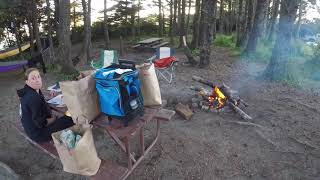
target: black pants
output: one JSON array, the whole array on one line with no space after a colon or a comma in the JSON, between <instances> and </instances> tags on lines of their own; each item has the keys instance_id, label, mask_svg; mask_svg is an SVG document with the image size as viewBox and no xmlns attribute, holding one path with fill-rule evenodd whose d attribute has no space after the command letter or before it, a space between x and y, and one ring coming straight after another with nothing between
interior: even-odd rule
<instances>
[{"instance_id":1,"label":"black pants","mask_svg":"<svg viewBox=\"0 0 320 180\"><path fill-rule=\"evenodd\" d=\"M67 116L62 116L54 121L53 123L46 127L40 130L41 132L37 139L33 139L38 142L44 142L52 140L51 134L55 132L57 132L70 127L74 125L72 118Z\"/></svg>"}]
</instances>

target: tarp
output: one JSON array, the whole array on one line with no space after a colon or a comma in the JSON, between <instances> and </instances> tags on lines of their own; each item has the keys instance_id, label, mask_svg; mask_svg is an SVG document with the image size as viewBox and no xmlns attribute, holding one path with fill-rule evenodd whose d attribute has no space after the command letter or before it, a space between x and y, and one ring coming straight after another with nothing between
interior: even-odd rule
<instances>
[{"instance_id":1,"label":"tarp","mask_svg":"<svg viewBox=\"0 0 320 180\"><path fill-rule=\"evenodd\" d=\"M5 62L7 63L3 64L1 62L0 67L0 73L3 72L5 72L17 69L22 67L27 64L27 60L23 60L21 61Z\"/></svg>"}]
</instances>

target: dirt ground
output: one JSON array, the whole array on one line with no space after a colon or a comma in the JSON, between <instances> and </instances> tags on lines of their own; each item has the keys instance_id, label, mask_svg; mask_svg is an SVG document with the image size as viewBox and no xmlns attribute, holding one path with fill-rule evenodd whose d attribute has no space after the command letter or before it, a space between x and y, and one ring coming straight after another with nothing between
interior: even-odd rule
<instances>
[{"instance_id":1,"label":"dirt ground","mask_svg":"<svg viewBox=\"0 0 320 180\"><path fill-rule=\"evenodd\" d=\"M177 102L190 103L192 96L194 92L188 88L192 85L199 85L191 79L192 75L197 75L218 83L224 82L239 92L241 97L248 102L250 106L242 109L254 118L250 122L258 125L241 125L233 122L244 121L235 113L226 111L221 113L205 112L196 109L192 120L186 121L176 114L170 122L161 125L161 136L157 144L129 177L128 180L174 180L191 179L218 180L222 179L235 180L249 179L298 180L320 179L320 98L318 93L310 90L304 90L279 83L265 82L256 78L265 66L260 64L241 62L235 58L229 56L230 52L226 49L216 48L212 54L212 66L203 69L193 68L180 64L176 71L176 78L172 84L168 84L160 78L160 84L163 98L168 100L167 108L172 109ZM61 163L47 155L31 145L10 125L18 120L18 101L15 90L23 86L23 80L21 75L12 75L0 78L1 99L0 104L0 160L8 165L13 169L24 179L30 180L55 179L87 179L83 177L63 172ZM94 137L99 156L105 159L110 159L125 164L123 153L118 153L119 149L109 137L99 130L94 130ZM142 59L151 55L147 53L135 53L129 52L125 57L131 59ZM50 73L44 77L46 86L56 81ZM177 55L184 62L185 57L179 51ZM148 135L147 140L152 136L151 131L147 131ZM152 129L153 125L147 128Z\"/></svg>"}]
</instances>

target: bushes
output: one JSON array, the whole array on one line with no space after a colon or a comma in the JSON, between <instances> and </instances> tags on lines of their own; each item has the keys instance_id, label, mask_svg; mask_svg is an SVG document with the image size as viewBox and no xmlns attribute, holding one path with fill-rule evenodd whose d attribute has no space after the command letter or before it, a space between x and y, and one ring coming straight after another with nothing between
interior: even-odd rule
<instances>
[{"instance_id":1,"label":"bushes","mask_svg":"<svg viewBox=\"0 0 320 180\"><path fill-rule=\"evenodd\" d=\"M314 55L312 59L305 62L303 68L304 76L313 80L320 81L320 49L320 45L317 45L319 46L313 48L312 50L314 53Z\"/></svg>"},{"instance_id":2,"label":"bushes","mask_svg":"<svg viewBox=\"0 0 320 180\"><path fill-rule=\"evenodd\" d=\"M217 33L216 38L213 43L214 43L214 45L221 47L225 47L234 48L235 46L235 39L234 35L228 35L218 34Z\"/></svg>"}]
</instances>

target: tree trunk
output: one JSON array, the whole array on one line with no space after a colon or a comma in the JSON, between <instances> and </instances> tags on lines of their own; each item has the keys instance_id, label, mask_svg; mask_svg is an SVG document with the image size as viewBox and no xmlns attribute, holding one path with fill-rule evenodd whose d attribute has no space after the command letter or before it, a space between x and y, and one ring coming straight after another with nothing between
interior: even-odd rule
<instances>
[{"instance_id":1,"label":"tree trunk","mask_svg":"<svg viewBox=\"0 0 320 180\"><path fill-rule=\"evenodd\" d=\"M298 19L296 27L294 32L294 36L295 38L299 38L300 29L301 25L302 13L303 6L302 8L303 5L302 2L303 4L302 0L300 0L299 5Z\"/></svg>"},{"instance_id":2,"label":"tree trunk","mask_svg":"<svg viewBox=\"0 0 320 180\"><path fill-rule=\"evenodd\" d=\"M105 45L105 49L109 49L110 47L110 42L109 35L108 24L107 9L107 0L104 0L104 33Z\"/></svg>"},{"instance_id":3,"label":"tree trunk","mask_svg":"<svg viewBox=\"0 0 320 180\"><path fill-rule=\"evenodd\" d=\"M180 35L179 42L180 40L179 47L183 47L183 36L185 36L185 20L186 12L185 14L186 4L186 0L181 0L182 5L181 9L182 8L180 23L180 33L179 33Z\"/></svg>"},{"instance_id":4,"label":"tree trunk","mask_svg":"<svg viewBox=\"0 0 320 180\"><path fill-rule=\"evenodd\" d=\"M228 0L228 10L227 19L226 28L226 32L230 34L232 30L232 0Z\"/></svg>"},{"instance_id":5,"label":"tree trunk","mask_svg":"<svg viewBox=\"0 0 320 180\"><path fill-rule=\"evenodd\" d=\"M165 27L165 15L164 8L163 5L161 9L162 11L162 22L163 34L166 34Z\"/></svg>"},{"instance_id":6,"label":"tree trunk","mask_svg":"<svg viewBox=\"0 0 320 180\"><path fill-rule=\"evenodd\" d=\"M88 62L87 63L90 61L90 57L91 39L91 21L90 23L91 15L90 17L91 11L91 0L88 0L88 4L86 1L87 0L82 0L83 11L84 21L84 33L83 50L82 49L83 54L84 62Z\"/></svg>"},{"instance_id":7,"label":"tree trunk","mask_svg":"<svg viewBox=\"0 0 320 180\"><path fill-rule=\"evenodd\" d=\"M186 27L186 32L185 30L186 37L188 40L187 36L188 38L189 30L190 18L191 4L191 0L189 0L188 5L188 11L187 20L186 24L187 22Z\"/></svg>"},{"instance_id":8,"label":"tree trunk","mask_svg":"<svg viewBox=\"0 0 320 180\"><path fill-rule=\"evenodd\" d=\"M158 17L159 29L158 33L161 38L163 35L163 29L162 24L163 26L162 19L162 14L161 10L162 4L161 0L158 0L158 7L159 11L158 14L159 12Z\"/></svg>"},{"instance_id":9,"label":"tree trunk","mask_svg":"<svg viewBox=\"0 0 320 180\"><path fill-rule=\"evenodd\" d=\"M219 22L220 20L219 27L219 32L222 33L224 32L224 0L220 0L220 15Z\"/></svg>"},{"instance_id":10,"label":"tree trunk","mask_svg":"<svg viewBox=\"0 0 320 180\"><path fill-rule=\"evenodd\" d=\"M54 13L54 27L56 30L56 38L59 39L60 32L59 31L59 13L60 15L59 10L59 0L54 0L54 4L55 8Z\"/></svg>"},{"instance_id":11,"label":"tree trunk","mask_svg":"<svg viewBox=\"0 0 320 180\"><path fill-rule=\"evenodd\" d=\"M173 17L173 33L176 34L177 30L177 12L178 0L173 0L174 4L174 10L173 14L174 12Z\"/></svg>"},{"instance_id":12,"label":"tree trunk","mask_svg":"<svg viewBox=\"0 0 320 180\"><path fill-rule=\"evenodd\" d=\"M271 60L266 69L264 74L266 79L273 80L287 80L291 81L295 78L290 74L289 67L289 63L291 59L294 50L293 45L293 36L294 24L296 17L298 6L300 0L281 0L279 27L275 44L273 49L272 54Z\"/></svg>"},{"instance_id":13,"label":"tree trunk","mask_svg":"<svg viewBox=\"0 0 320 180\"><path fill-rule=\"evenodd\" d=\"M272 17L271 15L270 26L268 33L268 40L271 41L273 40L273 36L275 27L276 20L279 13L279 10L280 0L273 0Z\"/></svg>"},{"instance_id":14,"label":"tree trunk","mask_svg":"<svg viewBox=\"0 0 320 180\"><path fill-rule=\"evenodd\" d=\"M135 5L135 1L132 1L132 7L131 18L130 22L131 21L130 25L131 27L131 33L132 39L135 39L136 34L135 19L135 12L136 14Z\"/></svg>"},{"instance_id":15,"label":"tree trunk","mask_svg":"<svg viewBox=\"0 0 320 180\"><path fill-rule=\"evenodd\" d=\"M89 65L90 61L91 51L92 46L91 37L91 28L92 30L91 25L91 0L88 0L88 16L87 14L88 20L88 41L87 56L87 62Z\"/></svg>"},{"instance_id":16,"label":"tree trunk","mask_svg":"<svg viewBox=\"0 0 320 180\"><path fill-rule=\"evenodd\" d=\"M202 3L203 3L201 13L202 19L201 26L202 32L201 30L202 41L200 49L200 67L205 67L209 65L210 63L211 46L212 42L212 32L214 21L214 16L211 15L214 14L216 0L203 0Z\"/></svg>"},{"instance_id":17,"label":"tree trunk","mask_svg":"<svg viewBox=\"0 0 320 180\"><path fill-rule=\"evenodd\" d=\"M216 37L216 33L217 21L217 11L218 13L217 8L217 0L215 0L214 7L214 12L213 16L214 18L212 32L213 33L212 37L213 41Z\"/></svg>"},{"instance_id":18,"label":"tree trunk","mask_svg":"<svg viewBox=\"0 0 320 180\"><path fill-rule=\"evenodd\" d=\"M249 35L249 39L247 44L245 52L249 54L253 53L256 51L256 47L259 39L261 36L261 35L263 28L263 19L265 12L267 8L267 4L268 0L258 0L256 7L256 12L255 14L253 27Z\"/></svg>"},{"instance_id":19,"label":"tree trunk","mask_svg":"<svg viewBox=\"0 0 320 180\"><path fill-rule=\"evenodd\" d=\"M52 35L52 23L50 15L50 1L48 0L46 0L46 6L47 4L46 11L47 16L48 32L49 43L50 53L50 57L52 61L50 62L54 63L55 61L55 57L53 44Z\"/></svg>"},{"instance_id":20,"label":"tree trunk","mask_svg":"<svg viewBox=\"0 0 320 180\"><path fill-rule=\"evenodd\" d=\"M241 43L241 39L243 32L243 26L244 28L243 23L242 11L243 9L243 0L239 0L239 8L238 12L239 11L237 19L237 36L236 47L240 47Z\"/></svg>"},{"instance_id":21,"label":"tree trunk","mask_svg":"<svg viewBox=\"0 0 320 180\"><path fill-rule=\"evenodd\" d=\"M14 16L13 21L13 28L16 40L17 45L19 50L19 56L21 56L22 49L21 48L21 40L20 33L17 31L19 31L18 28L20 26L16 25L18 24L16 19Z\"/></svg>"},{"instance_id":22,"label":"tree trunk","mask_svg":"<svg viewBox=\"0 0 320 180\"><path fill-rule=\"evenodd\" d=\"M38 24L37 17L38 17L37 13L38 13L35 0L32 0L32 23L34 32L35 40L36 38L37 49L38 53L41 53L42 49L42 47L40 37Z\"/></svg>"},{"instance_id":23,"label":"tree trunk","mask_svg":"<svg viewBox=\"0 0 320 180\"><path fill-rule=\"evenodd\" d=\"M200 14L201 0L196 0L195 11L193 22L193 38L191 44L191 48L193 49L198 48L199 40L199 28Z\"/></svg>"},{"instance_id":24,"label":"tree trunk","mask_svg":"<svg viewBox=\"0 0 320 180\"><path fill-rule=\"evenodd\" d=\"M267 24L269 20L269 16L270 12L269 9L270 11L269 5L270 7L271 0L267 0L266 4L267 3L265 12L263 18L263 24L261 32L264 37L268 36L267 35Z\"/></svg>"},{"instance_id":25,"label":"tree trunk","mask_svg":"<svg viewBox=\"0 0 320 180\"><path fill-rule=\"evenodd\" d=\"M245 1L244 13L242 27L243 25L242 33L240 37L240 41L237 47L243 47L245 45L247 36L247 31L246 33L247 29L248 20L247 16L248 17L249 1L250 0L245 0L244 3Z\"/></svg>"},{"instance_id":26,"label":"tree trunk","mask_svg":"<svg viewBox=\"0 0 320 180\"><path fill-rule=\"evenodd\" d=\"M248 9L247 20L246 20L247 22L246 29L244 37L243 45L246 46L249 36L251 33L252 28L254 19L254 1L256 0L247 0L248 5Z\"/></svg>"},{"instance_id":27,"label":"tree trunk","mask_svg":"<svg viewBox=\"0 0 320 180\"><path fill-rule=\"evenodd\" d=\"M169 32L170 39L170 43L172 46L174 42L173 39L173 1L175 0L170 0L170 18L169 27L170 25Z\"/></svg>"},{"instance_id":28,"label":"tree trunk","mask_svg":"<svg viewBox=\"0 0 320 180\"><path fill-rule=\"evenodd\" d=\"M27 17L28 15L27 19L27 23L29 31L30 37L30 52L31 56L34 56L35 49L33 41L34 41L33 30L31 23L31 20L28 14Z\"/></svg>"},{"instance_id":29,"label":"tree trunk","mask_svg":"<svg viewBox=\"0 0 320 180\"><path fill-rule=\"evenodd\" d=\"M177 29L176 34L179 35L180 35L180 32L181 28L180 30L181 26L180 28L181 24L181 1L183 0L178 0L178 4L177 2L178 8L177 6L178 10L178 13L177 11L178 15L177 27L176 31Z\"/></svg>"},{"instance_id":30,"label":"tree trunk","mask_svg":"<svg viewBox=\"0 0 320 180\"><path fill-rule=\"evenodd\" d=\"M141 0L138 0L138 10L137 25L137 34L140 38L141 33L140 26L140 12L141 4Z\"/></svg>"},{"instance_id":31,"label":"tree trunk","mask_svg":"<svg viewBox=\"0 0 320 180\"><path fill-rule=\"evenodd\" d=\"M75 11L76 7L76 4L74 4L73 9L73 29L77 28L76 27L76 9ZM74 3L76 3L76 0L74 0Z\"/></svg>"},{"instance_id":32,"label":"tree trunk","mask_svg":"<svg viewBox=\"0 0 320 180\"><path fill-rule=\"evenodd\" d=\"M59 56L59 61L62 66L62 70L60 70L64 73L71 74L76 72L76 71L72 65L71 56L71 50L70 29L70 0L59 0L59 22L58 26L60 34L59 37L59 52L60 58Z\"/></svg>"}]
</instances>

